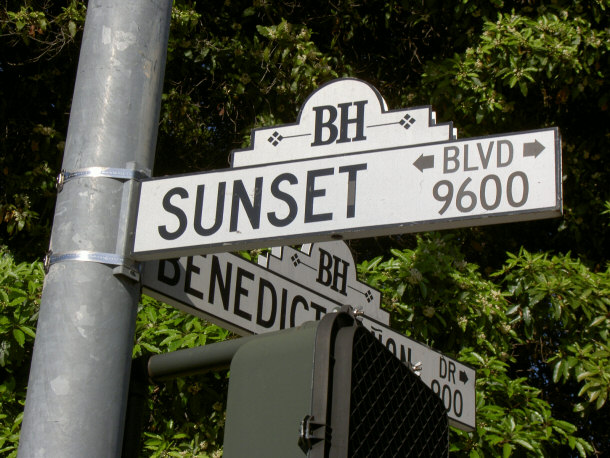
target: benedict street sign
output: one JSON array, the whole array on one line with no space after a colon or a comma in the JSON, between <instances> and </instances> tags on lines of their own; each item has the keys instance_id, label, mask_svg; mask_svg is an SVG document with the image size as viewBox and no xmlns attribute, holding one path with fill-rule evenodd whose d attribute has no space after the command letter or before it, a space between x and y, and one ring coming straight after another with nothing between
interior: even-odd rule
<instances>
[{"instance_id":1,"label":"benedict street sign","mask_svg":"<svg viewBox=\"0 0 610 458\"><path fill-rule=\"evenodd\" d=\"M200 316L240 335L265 333L297 326L307 321L319 320L323 315L346 304L361 308L365 315L382 324L389 325L389 314L381 308L381 297L380 292L356 280L356 267L348 246L343 242L323 242L310 248L306 245L303 252L289 247L275 248L267 257L260 255L258 265L232 253L221 253L210 255L199 255L144 263L143 286L146 292L156 297L185 311Z\"/></svg>"},{"instance_id":2,"label":"benedict street sign","mask_svg":"<svg viewBox=\"0 0 610 458\"><path fill-rule=\"evenodd\" d=\"M144 292L191 314L199 316L242 335L257 334L298 326L307 321L319 320L323 315L339 308L346 303L364 312L361 319L364 326L398 358L414 367L422 379L444 402L452 425L471 432L475 427L475 370L391 329L387 312L381 308L381 295L377 290L357 280L355 263L348 246L343 242L324 242L305 246L298 250L288 247L276 248L265 257L260 256L258 265L234 254L224 253L191 256L178 259L145 262L142 276Z\"/></svg>"},{"instance_id":3,"label":"benedict street sign","mask_svg":"<svg viewBox=\"0 0 610 458\"><path fill-rule=\"evenodd\" d=\"M559 216L562 210L560 131L552 128L458 140L451 123L437 124L429 106L388 111L385 101L371 85L355 79L340 79L323 86L312 94L303 106L296 123L254 130L251 148L233 152L231 169L142 181L132 256L138 261L278 245L285 245L520 221Z\"/></svg>"}]
</instances>

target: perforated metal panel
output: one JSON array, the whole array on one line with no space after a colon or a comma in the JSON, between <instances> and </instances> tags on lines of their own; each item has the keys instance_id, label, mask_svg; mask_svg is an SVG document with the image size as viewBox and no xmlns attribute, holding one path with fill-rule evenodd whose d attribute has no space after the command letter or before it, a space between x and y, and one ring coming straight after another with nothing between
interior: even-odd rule
<instances>
[{"instance_id":1,"label":"perforated metal panel","mask_svg":"<svg viewBox=\"0 0 610 458\"><path fill-rule=\"evenodd\" d=\"M448 418L442 401L403 363L390 352L370 333L355 322L338 316L333 325L326 328L321 324L317 334L316 359L312 408L312 436L318 440L312 444L308 454L309 458L410 457L442 457L448 455ZM326 363L317 352L333 355ZM324 378L324 364L329 364L328 379Z\"/></svg>"},{"instance_id":2,"label":"perforated metal panel","mask_svg":"<svg viewBox=\"0 0 610 458\"><path fill-rule=\"evenodd\" d=\"M421 380L399 361L369 333L360 328L354 333L352 356L350 412L349 417L349 439L348 456L353 458L375 456L382 457L403 457L420 456L435 457L448 456L448 424L444 407L441 402Z\"/></svg>"}]
</instances>

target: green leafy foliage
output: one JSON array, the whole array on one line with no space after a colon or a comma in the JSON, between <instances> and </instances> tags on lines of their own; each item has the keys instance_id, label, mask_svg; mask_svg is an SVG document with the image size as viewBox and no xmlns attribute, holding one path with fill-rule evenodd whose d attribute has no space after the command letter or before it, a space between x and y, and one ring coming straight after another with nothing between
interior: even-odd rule
<instances>
[{"instance_id":1,"label":"green leafy foliage","mask_svg":"<svg viewBox=\"0 0 610 458\"><path fill-rule=\"evenodd\" d=\"M3 247L0 256L0 456L16 457L25 398L27 381L44 275L42 262L17 263ZM226 404L227 376L226 371L150 385L149 389L148 408L151 413L146 424L142 445L145 456L189 456L205 458L220 457ZM133 352L135 357L177 350L219 341L232 337L227 331L144 296L140 304L136 328L136 338Z\"/></svg>"},{"instance_id":2,"label":"green leafy foliage","mask_svg":"<svg viewBox=\"0 0 610 458\"><path fill-rule=\"evenodd\" d=\"M381 257L359 264L359 274L368 282L382 291L385 307L392 312L393 325L413 338L456 357L477 369L477 431L470 435L454 429L451 444L452 451L477 456L523 454L535 456L566 456L571 449L584 456L603 446L609 435L597 433L591 418L607 415L606 399L610 388L608 350L609 343L608 292L610 285L610 271L593 273L579 261L564 255L548 256L544 254L534 255L522 249L517 255L509 254L505 266L487 277L480 273L476 265L467 262L459 249L459 241L451 234L419 235L414 249L392 250L392 257L385 261ZM588 441L595 436L594 445Z\"/></svg>"},{"instance_id":3,"label":"green leafy foliage","mask_svg":"<svg viewBox=\"0 0 610 458\"><path fill-rule=\"evenodd\" d=\"M16 256L30 259L39 258L46 248L55 197L55 181L60 169L71 99L77 60L79 40L84 23L86 9L83 2L73 1L57 5L46 2L44 9L36 2L10 1L0 7L0 45L2 49L0 60L0 184L0 243L10 242Z\"/></svg>"},{"instance_id":4,"label":"green leafy foliage","mask_svg":"<svg viewBox=\"0 0 610 458\"><path fill-rule=\"evenodd\" d=\"M143 433L142 443L144 455L153 457L172 456L188 456L204 458L215 458L221 456L221 449L224 427L224 416L228 384L227 373L224 371L161 382L149 386L148 409L150 414ZM139 309L136 327L136 337L133 353L134 357L168 352L217 342L232 337L228 331L192 316L187 315L171 307L143 295Z\"/></svg>"},{"instance_id":5,"label":"green leafy foliage","mask_svg":"<svg viewBox=\"0 0 610 458\"><path fill-rule=\"evenodd\" d=\"M439 234L406 235L350 242L362 261L360 276L381 291L395 328L477 368L477 430L471 434L452 429L451 448L454 456L583 456L608 453L609 328L608 215L610 211L608 109L610 1L606 0L569 0L516 2L464 0L460 2L376 0L322 2L224 1L199 2L175 0L173 10L155 168L155 176L226 167L230 150L249 146L251 128L294 121L305 98L322 83L339 76L357 76L376 86L392 108L432 104L440 121L452 121L462 137L558 126L562 134L564 217L556 220L470 228ZM48 244L55 194L54 182L60 168L86 8L84 1L7 0L0 9L0 243L3 251L0 266L0 401L0 455L15 456L42 279L40 260ZM142 456L219 456L221 452L227 373L212 373L151 386ZM226 331L144 297L138 315L134 358L232 338Z\"/></svg>"},{"instance_id":6,"label":"green leafy foliage","mask_svg":"<svg viewBox=\"0 0 610 458\"><path fill-rule=\"evenodd\" d=\"M248 145L250 128L274 123L293 122L299 107L299 98L315 89L321 83L339 75L333 68L334 59L321 53L312 39L310 27L278 17L276 22L261 20L268 12L269 6L262 2L247 6L236 3L226 3L212 15L202 12L190 3L175 4L172 14L172 33L169 43L165 93L161 116L161 133L156 168L175 172L227 166L227 157L230 150ZM191 154L194 149L203 154ZM166 155L161 151L174 151Z\"/></svg>"},{"instance_id":7,"label":"green leafy foliage","mask_svg":"<svg viewBox=\"0 0 610 458\"><path fill-rule=\"evenodd\" d=\"M44 274L41 263L16 263L5 247L0 247L0 456L12 457L16 455L25 396L30 361L35 335L35 329Z\"/></svg>"},{"instance_id":8,"label":"green leafy foliage","mask_svg":"<svg viewBox=\"0 0 610 458\"><path fill-rule=\"evenodd\" d=\"M483 25L481 35L476 47L471 47L438 65L430 63L424 76L425 83L434 86L433 100L446 105L446 115L473 118L478 122L506 122L517 107L514 102L515 98L526 97L534 90L546 108L564 109L569 99L578 99L584 93L589 91L600 96L597 101L599 107L607 107L608 94L604 92L604 70L600 65L606 57L610 46L607 31L597 29L582 16L571 16L569 10L539 7L539 14L530 16L512 13L499 13L496 22L486 21ZM452 92L452 99L450 103L445 98L449 88Z\"/></svg>"}]
</instances>

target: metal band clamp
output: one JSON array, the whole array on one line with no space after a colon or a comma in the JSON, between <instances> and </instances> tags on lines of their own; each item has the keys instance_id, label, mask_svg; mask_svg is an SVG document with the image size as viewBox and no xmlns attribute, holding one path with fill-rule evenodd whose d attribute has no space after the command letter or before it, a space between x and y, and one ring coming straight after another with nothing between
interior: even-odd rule
<instances>
[{"instance_id":1,"label":"metal band clamp","mask_svg":"<svg viewBox=\"0 0 610 458\"><path fill-rule=\"evenodd\" d=\"M61 192L65 183L71 179L76 178L89 177L93 178L98 177L105 177L123 180L141 180L150 176L146 173L138 170L121 168L101 167L89 167L72 171L68 171L62 170L57 178L57 186L58 192Z\"/></svg>"},{"instance_id":2,"label":"metal band clamp","mask_svg":"<svg viewBox=\"0 0 610 458\"><path fill-rule=\"evenodd\" d=\"M83 250L57 254L53 254L50 250L44 260L44 269L47 274L52 265L56 263L68 261L76 261L95 262L113 266L117 266L114 273L127 276L135 281L139 281L140 275L136 263L127 257L112 253L105 253L86 251Z\"/></svg>"}]
</instances>

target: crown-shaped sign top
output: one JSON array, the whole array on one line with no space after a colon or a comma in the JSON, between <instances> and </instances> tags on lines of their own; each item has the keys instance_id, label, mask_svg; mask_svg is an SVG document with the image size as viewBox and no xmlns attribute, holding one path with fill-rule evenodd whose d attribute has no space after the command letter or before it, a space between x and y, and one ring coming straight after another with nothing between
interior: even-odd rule
<instances>
[{"instance_id":1,"label":"crown-shaped sign top","mask_svg":"<svg viewBox=\"0 0 610 458\"><path fill-rule=\"evenodd\" d=\"M356 263L353 255L347 243L340 241L307 243L298 250L289 246L271 248L271 252L258 256L258 264L279 275L295 280L301 285L331 299L340 305L349 305L355 309L360 309L366 316L386 325L390 325L390 314L381 308L381 293L374 288L358 280L356 273Z\"/></svg>"},{"instance_id":2,"label":"crown-shaped sign top","mask_svg":"<svg viewBox=\"0 0 610 458\"><path fill-rule=\"evenodd\" d=\"M381 150L453 140L457 136L451 122L436 124L436 117L430 106L388 110L387 104L377 89L365 82L354 78L342 78L327 83L311 94L301 108L296 123L257 129L252 132L251 148L232 151L232 167L248 166L369 151Z\"/></svg>"}]
</instances>

